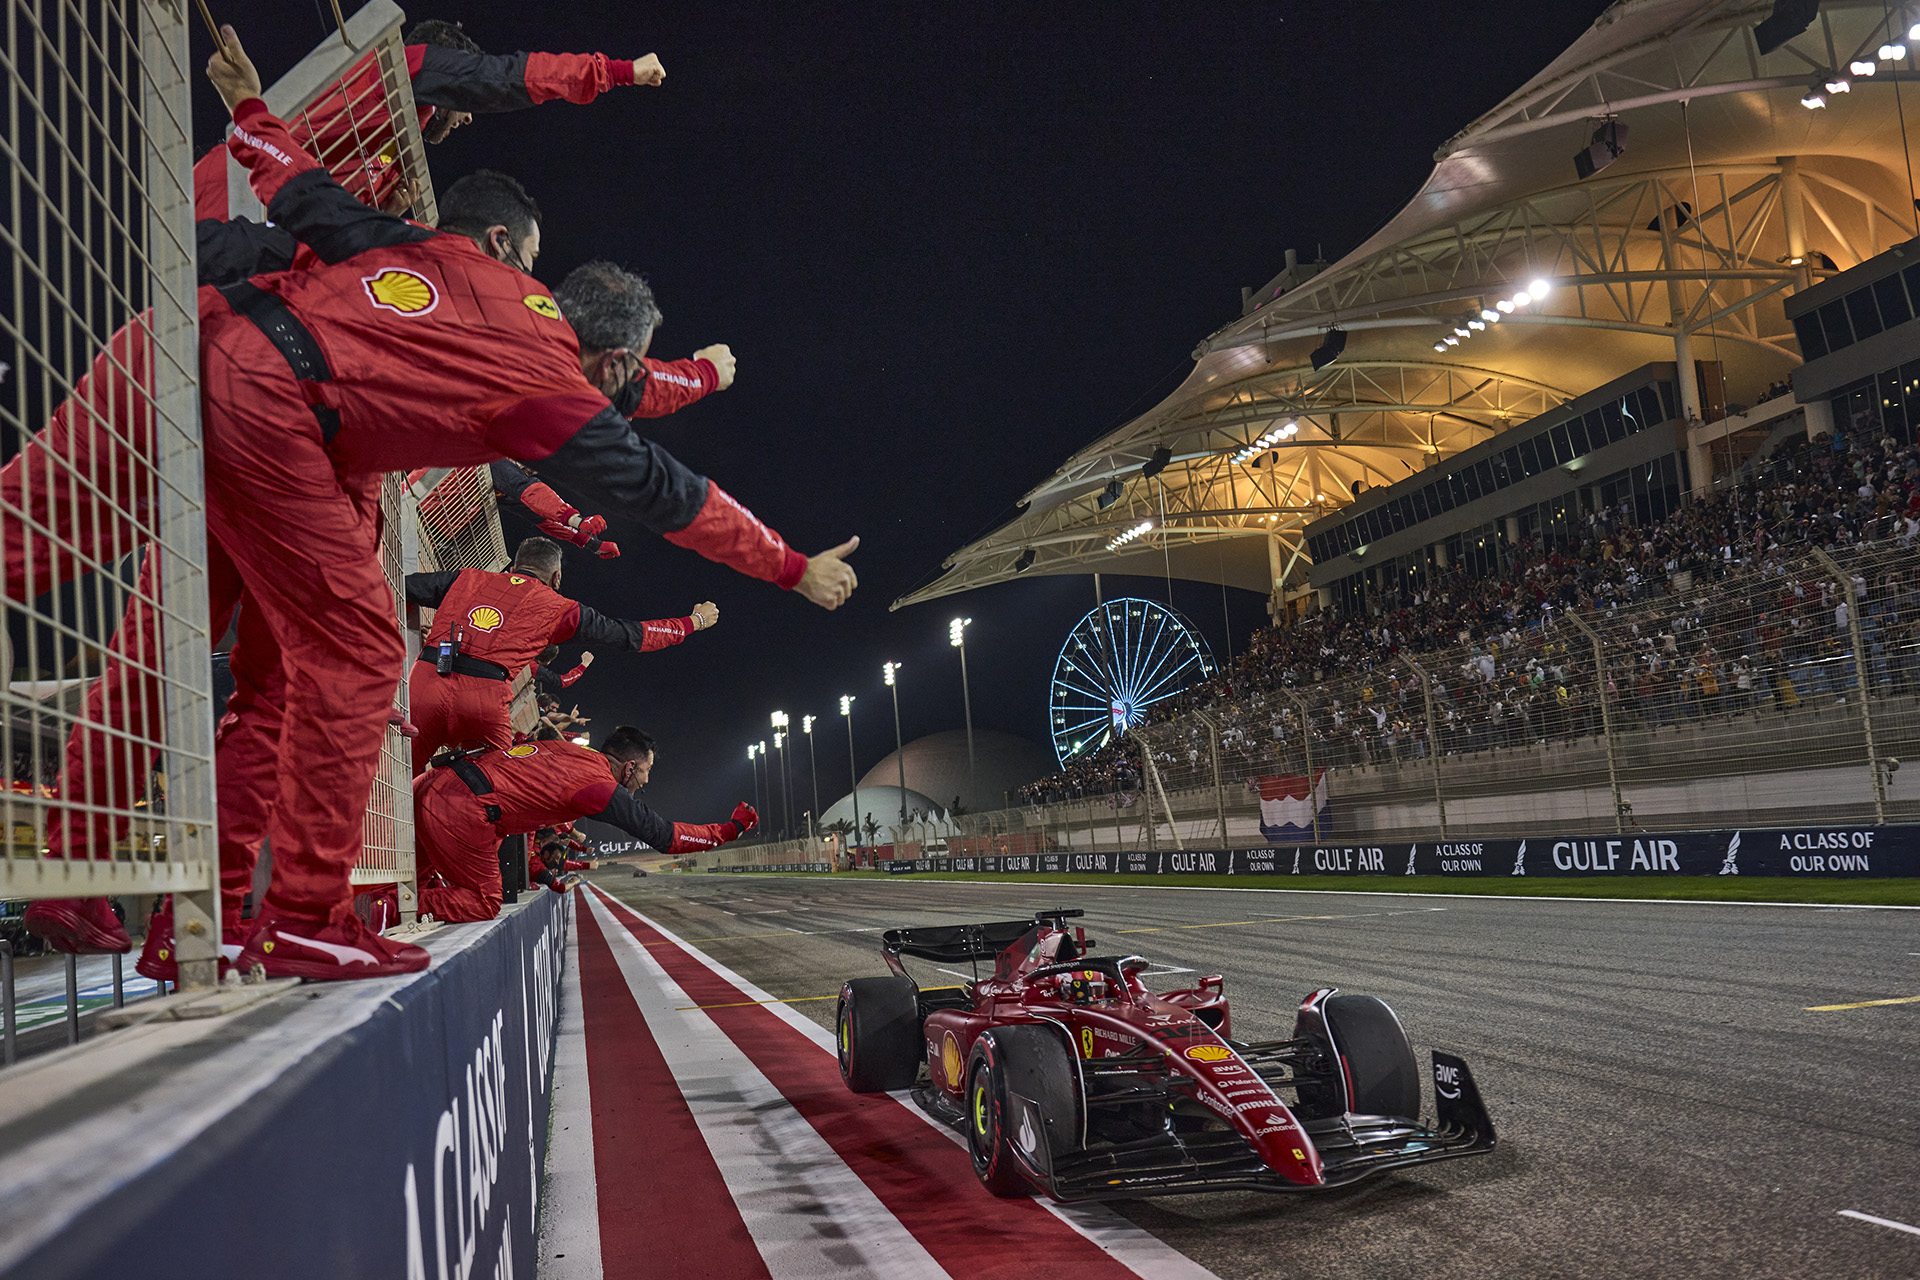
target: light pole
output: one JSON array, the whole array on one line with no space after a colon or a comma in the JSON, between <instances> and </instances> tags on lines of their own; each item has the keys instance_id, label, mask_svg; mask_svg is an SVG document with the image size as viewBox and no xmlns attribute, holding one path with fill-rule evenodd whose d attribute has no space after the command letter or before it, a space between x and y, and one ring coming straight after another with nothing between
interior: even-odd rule
<instances>
[{"instance_id":1,"label":"light pole","mask_svg":"<svg viewBox=\"0 0 1920 1280\"><path fill-rule=\"evenodd\" d=\"M904 665L897 662L888 662L883 665L884 680L892 693L893 708L896 731L896 759L899 771L900 811L900 835L896 838L904 840L906 821L906 792L904 772L904 753L900 723L896 674Z\"/></svg>"},{"instance_id":2,"label":"light pole","mask_svg":"<svg viewBox=\"0 0 1920 1280\"><path fill-rule=\"evenodd\" d=\"M955 618L950 623L950 644L959 650L963 688L963 702L968 743L970 800L977 799L978 790L973 731L971 721L970 701L964 637L965 628L971 623L971 618Z\"/></svg>"},{"instance_id":3,"label":"light pole","mask_svg":"<svg viewBox=\"0 0 1920 1280\"><path fill-rule=\"evenodd\" d=\"M771 726L775 730L774 737L776 749L780 751L780 760L782 765L783 831L791 836L791 794L790 773L784 743L790 735L787 731L791 722L786 712L777 710L771 713Z\"/></svg>"},{"instance_id":4,"label":"light pole","mask_svg":"<svg viewBox=\"0 0 1920 1280\"><path fill-rule=\"evenodd\" d=\"M808 742L810 759L810 770L812 782L812 808L810 812L814 821L818 821L820 814L818 799L817 764L817 751L811 730L813 722L818 718L810 714L803 716L802 728Z\"/></svg>"},{"instance_id":5,"label":"light pole","mask_svg":"<svg viewBox=\"0 0 1920 1280\"><path fill-rule=\"evenodd\" d=\"M747 752L753 775L753 782L756 809L760 808L761 797L760 790L760 771L755 761L759 749L758 745L750 743Z\"/></svg>"},{"instance_id":6,"label":"light pole","mask_svg":"<svg viewBox=\"0 0 1920 1280\"><path fill-rule=\"evenodd\" d=\"M858 844L861 826L861 819L857 787L857 767L855 763L854 742L851 718L852 706L856 696L850 695L841 695L839 701L839 713L846 719L849 744L849 766L852 783L851 799L853 804L854 822L853 844Z\"/></svg>"}]
</instances>

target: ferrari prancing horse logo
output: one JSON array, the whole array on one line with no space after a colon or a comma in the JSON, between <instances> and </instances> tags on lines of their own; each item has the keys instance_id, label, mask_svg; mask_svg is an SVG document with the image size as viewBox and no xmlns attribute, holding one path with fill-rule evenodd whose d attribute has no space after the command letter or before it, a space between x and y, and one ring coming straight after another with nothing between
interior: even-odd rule
<instances>
[{"instance_id":1,"label":"ferrari prancing horse logo","mask_svg":"<svg viewBox=\"0 0 1920 1280\"><path fill-rule=\"evenodd\" d=\"M561 312L552 296L542 294L525 295L523 300L526 306L537 314L550 319L561 319Z\"/></svg>"},{"instance_id":2,"label":"ferrari prancing horse logo","mask_svg":"<svg viewBox=\"0 0 1920 1280\"><path fill-rule=\"evenodd\" d=\"M436 308L439 300L436 289L427 278L413 271L390 266L364 279L362 283L373 306L403 315L416 316L431 312Z\"/></svg>"}]
</instances>

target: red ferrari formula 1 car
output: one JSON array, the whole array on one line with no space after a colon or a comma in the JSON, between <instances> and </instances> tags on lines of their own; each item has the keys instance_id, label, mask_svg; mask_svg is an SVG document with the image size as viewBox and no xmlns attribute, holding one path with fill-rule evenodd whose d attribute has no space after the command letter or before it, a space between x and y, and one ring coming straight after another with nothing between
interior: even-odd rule
<instances>
[{"instance_id":1,"label":"red ferrari formula 1 car","mask_svg":"<svg viewBox=\"0 0 1920 1280\"><path fill-rule=\"evenodd\" d=\"M966 1134L976 1174L990 1191L1008 1197L1042 1192L1062 1202L1231 1189L1299 1191L1344 1185L1377 1172L1493 1150L1496 1134L1465 1061L1448 1053L1432 1052L1437 1121L1423 1124L1421 1074L1397 1015L1381 1000L1321 988L1303 999L1291 1038L1248 1042L1235 1039L1222 976L1206 976L1192 989L1153 994L1140 979L1149 962L1139 956L1093 958L1083 929L1065 923L1083 912L1054 909L1024 921L893 929L883 934L883 956L895 976L849 980L839 998L836 1025L840 1069L849 1089L861 1093L909 1090L923 1110ZM957 987L921 988L909 973L903 956L948 965L992 961L993 974Z\"/></svg>"}]
</instances>

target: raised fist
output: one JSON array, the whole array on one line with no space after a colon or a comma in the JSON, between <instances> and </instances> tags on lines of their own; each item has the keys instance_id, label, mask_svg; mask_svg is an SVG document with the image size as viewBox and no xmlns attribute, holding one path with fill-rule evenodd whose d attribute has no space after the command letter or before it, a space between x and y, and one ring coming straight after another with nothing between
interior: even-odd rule
<instances>
[{"instance_id":1,"label":"raised fist","mask_svg":"<svg viewBox=\"0 0 1920 1280\"><path fill-rule=\"evenodd\" d=\"M598 557L607 560L618 558L621 554L618 545L612 541L603 539L596 553Z\"/></svg>"},{"instance_id":2,"label":"raised fist","mask_svg":"<svg viewBox=\"0 0 1920 1280\"><path fill-rule=\"evenodd\" d=\"M758 815L756 811L749 803L743 801L737 804L732 814L732 820L739 828L742 834L754 828L758 821Z\"/></svg>"}]
</instances>

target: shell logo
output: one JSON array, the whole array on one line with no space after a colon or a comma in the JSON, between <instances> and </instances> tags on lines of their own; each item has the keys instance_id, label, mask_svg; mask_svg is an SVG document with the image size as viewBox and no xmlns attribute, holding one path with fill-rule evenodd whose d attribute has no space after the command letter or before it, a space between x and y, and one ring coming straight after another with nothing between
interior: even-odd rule
<instances>
[{"instance_id":1,"label":"shell logo","mask_svg":"<svg viewBox=\"0 0 1920 1280\"><path fill-rule=\"evenodd\" d=\"M482 632L490 632L498 628L504 622L503 615L496 607L482 605L471 610L467 620L469 625Z\"/></svg>"},{"instance_id":2,"label":"shell logo","mask_svg":"<svg viewBox=\"0 0 1920 1280\"><path fill-rule=\"evenodd\" d=\"M437 307L439 297L432 283L422 275L406 269L390 267L364 278L362 283L373 305L402 315L413 316L429 313Z\"/></svg>"},{"instance_id":3,"label":"shell logo","mask_svg":"<svg viewBox=\"0 0 1920 1280\"><path fill-rule=\"evenodd\" d=\"M960 1084L962 1065L956 1039L950 1031L945 1036L942 1048L941 1061L949 1086L957 1088Z\"/></svg>"},{"instance_id":4,"label":"shell logo","mask_svg":"<svg viewBox=\"0 0 1920 1280\"><path fill-rule=\"evenodd\" d=\"M537 754L539 748L532 744L520 744L508 748L504 754L511 758L525 758Z\"/></svg>"},{"instance_id":5,"label":"shell logo","mask_svg":"<svg viewBox=\"0 0 1920 1280\"><path fill-rule=\"evenodd\" d=\"M553 298L545 294L530 294L523 298L525 305L537 314L550 319L561 319L561 312Z\"/></svg>"},{"instance_id":6,"label":"shell logo","mask_svg":"<svg viewBox=\"0 0 1920 1280\"><path fill-rule=\"evenodd\" d=\"M1219 1062L1232 1058L1232 1051L1222 1045L1195 1045L1186 1050L1185 1056L1192 1060L1204 1062Z\"/></svg>"}]
</instances>

